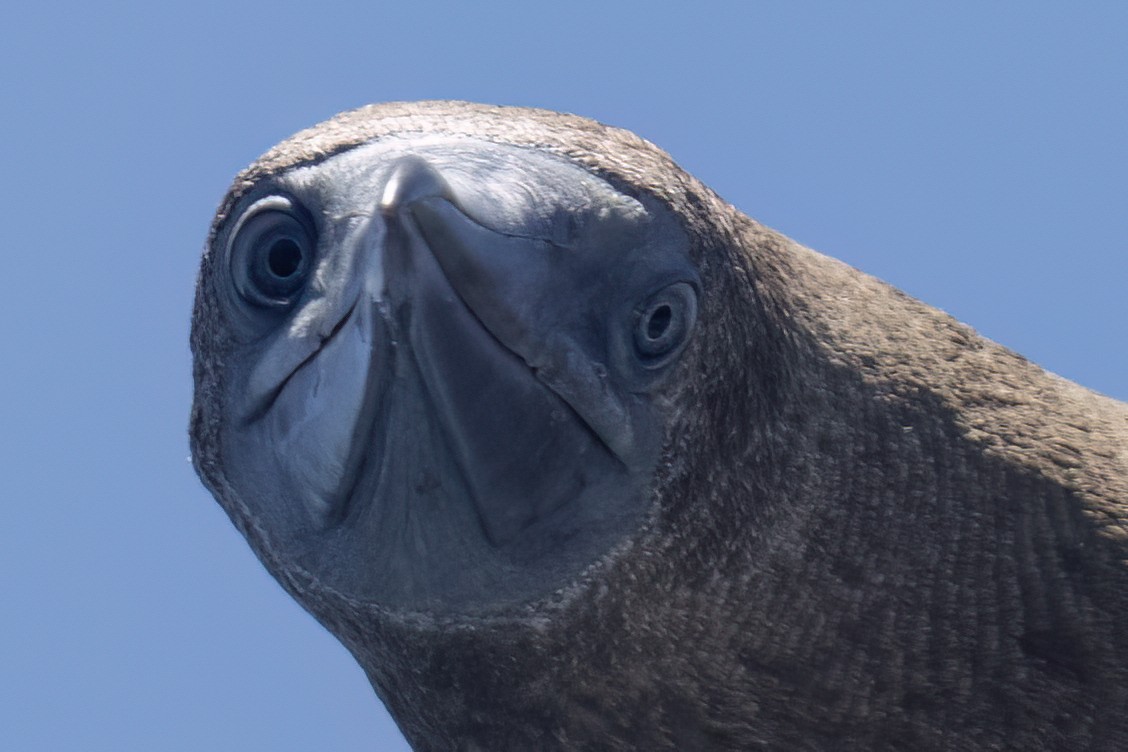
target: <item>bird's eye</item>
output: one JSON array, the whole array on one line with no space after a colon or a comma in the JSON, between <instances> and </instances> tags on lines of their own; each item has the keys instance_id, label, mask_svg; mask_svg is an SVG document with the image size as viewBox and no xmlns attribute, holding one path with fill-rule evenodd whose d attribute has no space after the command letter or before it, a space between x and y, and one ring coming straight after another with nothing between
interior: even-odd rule
<instances>
[{"instance_id":1,"label":"bird's eye","mask_svg":"<svg viewBox=\"0 0 1128 752\"><path fill-rule=\"evenodd\" d=\"M233 277L240 296L257 307L286 308L295 302L304 288L312 268L315 245L313 226L303 212L289 200L281 197L272 197L256 203L250 208L236 227L231 242L231 260Z\"/></svg>"},{"instance_id":2,"label":"bird's eye","mask_svg":"<svg viewBox=\"0 0 1128 752\"><path fill-rule=\"evenodd\" d=\"M654 368L663 365L679 352L682 345L687 341L696 319L696 295L692 286L681 281L663 288L635 311L634 328L634 340L637 354L645 367Z\"/></svg>"}]
</instances>

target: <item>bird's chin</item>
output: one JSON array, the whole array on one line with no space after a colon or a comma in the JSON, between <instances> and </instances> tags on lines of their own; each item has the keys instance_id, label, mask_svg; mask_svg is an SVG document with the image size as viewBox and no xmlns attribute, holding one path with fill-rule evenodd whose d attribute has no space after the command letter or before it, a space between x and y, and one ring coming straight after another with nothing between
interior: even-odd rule
<instances>
[{"instance_id":1,"label":"bird's chin","mask_svg":"<svg viewBox=\"0 0 1128 752\"><path fill-rule=\"evenodd\" d=\"M351 597L397 608L445 611L465 603L481 608L539 598L557 588L561 570L575 573L636 527L642 509L638 481L579 416L520 359L492 337L479 320L452 296L439 297L454 304L440 307L445 319L417 329L403 328L375 304L354 305L317 350L288 373L267 406L229 432L226 443L242 463L230 463L233 485L265 529L271 549L292 551L292 562L323 586ZM423 306L414 311L419 320L438 313Z\"/></svg>"}]
</instances>

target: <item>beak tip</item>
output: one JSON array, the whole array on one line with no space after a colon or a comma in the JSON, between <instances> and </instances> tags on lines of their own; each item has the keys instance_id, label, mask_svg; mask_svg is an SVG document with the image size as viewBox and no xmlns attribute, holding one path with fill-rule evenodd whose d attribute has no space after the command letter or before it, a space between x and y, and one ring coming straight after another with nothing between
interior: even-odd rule
<instances>
[{"instance_id":1,"label":"beak tip","mask_svg":"<svg viewBox=\"0 0 1128 752\"><path fill-rule=\"evenodd\" d=\"M386 183L377 207L380 213L386 217L393 215L401 209L421 199L433 197L444 198L453 202L453 193L442 175L423 158L416 156L408 156L399 160L393 168Z\"/></svg>"}]
</instances>

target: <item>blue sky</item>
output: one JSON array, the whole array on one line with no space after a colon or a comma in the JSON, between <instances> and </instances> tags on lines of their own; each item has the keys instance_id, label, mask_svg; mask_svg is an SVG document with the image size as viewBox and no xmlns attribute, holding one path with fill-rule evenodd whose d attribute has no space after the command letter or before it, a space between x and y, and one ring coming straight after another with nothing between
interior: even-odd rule
<instances>
[{"instance_id":1,"label":"blue sky","mask_svg":"<svg viewBox=\"0 0 1128 752\"><path fill-rule=\"evenodd\" d=\"M945 310L1052 371L1120 399L1128 399L1128 5L1121 3L706 3L659 6L651 3L192 3L163 7L149 2L9 7L0 29L1 195L7 212L0 319L0 490L7 531L0 552L0 748L15 750L398 750L406 747L350 657L268 577L190 469L186 432L191 385L187 335L196 263L211 215L234 173L279 139L344 109L383 99L457 98L571 111L634 130L668 150L683 166L751 216Z\"/></svg>"}]
</instances>

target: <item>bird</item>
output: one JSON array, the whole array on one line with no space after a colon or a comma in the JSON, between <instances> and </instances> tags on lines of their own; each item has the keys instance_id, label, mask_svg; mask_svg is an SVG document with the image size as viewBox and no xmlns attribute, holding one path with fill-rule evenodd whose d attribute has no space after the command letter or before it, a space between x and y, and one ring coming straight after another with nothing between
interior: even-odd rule
<instances>
[{"instance_id":1,"label":"bird","mask_svg":"<svg viewBox=\"0 0 1128 752\"><path fill-rule=\"evenodd\" d=\"M567 113L450 101L375 104L343 113L278 144L236 177L210 228L199 273L191 333L194 389L189 438L196 471L270 573L353 654L412 747L424 750L786 750L1128 749L1128 406L1058 377L939 311L856 269L800 245L734 209L655 146L632 133Z\"/></svg>"}]
</instances>

